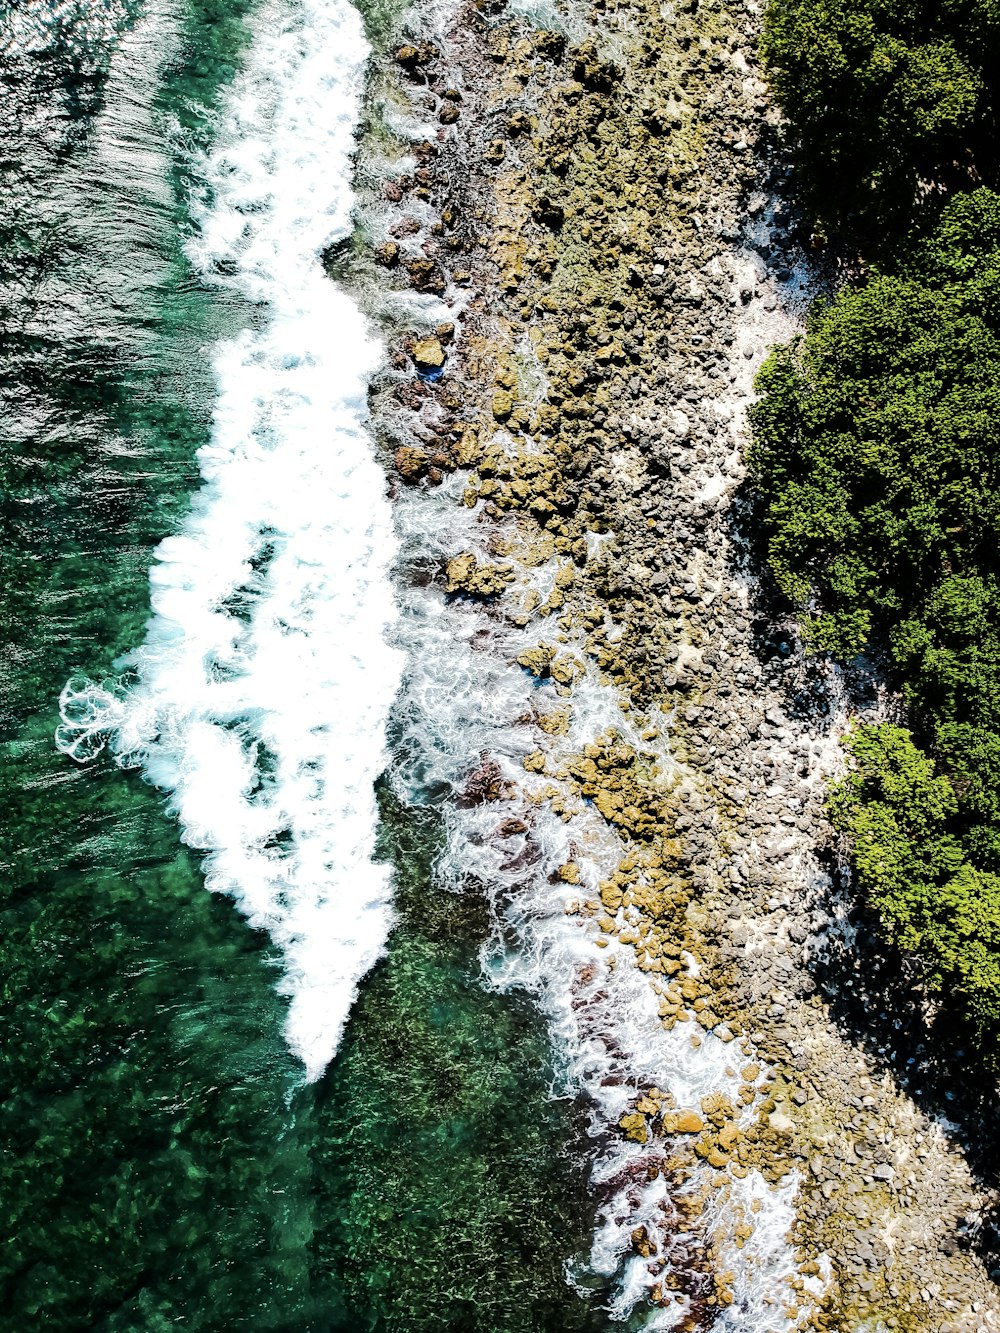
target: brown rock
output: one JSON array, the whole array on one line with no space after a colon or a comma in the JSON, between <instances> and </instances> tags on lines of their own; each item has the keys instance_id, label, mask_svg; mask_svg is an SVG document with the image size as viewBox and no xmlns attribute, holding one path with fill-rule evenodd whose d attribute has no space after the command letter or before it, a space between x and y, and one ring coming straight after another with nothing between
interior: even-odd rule
<instances>
[{"instance_id":1,"label":"brown rock","mask_svg":"<svg viewBox=\"0 0 1000 1333\"><path fill-rule=\"evenodd\" d=\"M412 358L419 372L431 372L443 368L446 357L440 342L437 337L426 337L415 342L411 351Z\"/></svg>"},{"instance_id":2,"label":"brown rock","mask_svg":"<svg viewBox=\"0 0 1000 1333\"><path fill-rule=\"evenodd\" d=\"M439 266L430 259L413 259L407 263L407 270L413 287L418 291L436 294L441 294L445 291L446 283L445 275Z\"/></svg>"},{"instance_id":3,"label":"brown rock","mask_svg":"<svg viewBox=\"0 0 1000 1333\"><path fill-rule=\"evenodd\" d=\"M499 421L507 421L514 411L514 400L511 394L505 390L499 390L493 394L492 405L492 410L494 418Z\"/></svg>"},{"instance_id":4,"label":"brown rock","mask_svg":"<svg viewBox=\"0 0 1000 1333\"><path fill-rule=\"evenodd\" d=\"M492 597L500 595L513 577L513 573L509 566L480 564L473 553L465 552L449 560L446 567L447 591L453 593L461 591L480 597Z\"/></svg>"},{"instance_id":5,"label":"brown rock","mask_svg":"<svg viewBox=\"0 0 1000 1333\"><path fill-rule=\"evenodd\" d=\"M718 1144L722 1151L728 1154L732 1152L736 1144L742 1137L742 1131L733 1123L731 1122L724 1125L718 1136Z\"/></svg>"},{"instance_id":6,"label":"brown rock","mask_svg":"<svg viewBox=\"0 0 1000 1333\"><path fill-rule=\"evenodd\" d=\"M648 1140L648 1131L645 1117L637 1113L626 1113L620 1118L618 1125L625 1133L626 1137L630 1140L640 1144L645 1144Z\"/></svg>"},{"instance_id":7,"label":"brown rock","mask_svg":"<svg viewBox=\"0 0 1000 1333\"><path fill-rule=\"evenodd\" d=\"M663 1128L665 1133L672 1134L696 1135L701 1133L705 1126L703 1119L696 1113L684 1110L665 1113L663 1117Z\"/></svg>"},{"instance_id":8,"label":"brown rock","mask_svg":"<svg viewBox=\"0 0 1000 1333\"><path fill-rule=\"evenodd\" d=\"M631 1238L632 1246L638 1254L645 1258L649 1258L656 1253L656 1247L645 1226L639 1226L631 1232Z\"/></svg>"},{"instance_id":9,"label":"brown rock","mask_svg":"<svg viewBox=\"0 0 1000 1333\"><path fill-rule=\"evenodd\" d=\"M566 38L559 33L549 30L540 30L533 35L533 42L536 52L544 58L558 60L564 54L566 47Z\"/></svg>"},{"instance_id":10,"label":"brown rock","mask_svg":"<svg viewBox=\"0 0 1000 1333\"><path fill-rule=\"evenodd\" d=\"M410 483L416 482L425 473L428 463L428 458L424 451L414 446L403 445L395 451L394 462L396 469L404 480Z\"/></svg>"}]
</instances>

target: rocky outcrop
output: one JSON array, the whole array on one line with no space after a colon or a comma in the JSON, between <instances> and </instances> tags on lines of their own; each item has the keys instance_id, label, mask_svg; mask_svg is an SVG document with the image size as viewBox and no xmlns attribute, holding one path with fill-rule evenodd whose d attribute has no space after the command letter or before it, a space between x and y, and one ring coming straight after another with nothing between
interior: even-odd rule
<instances>
[{"instance_id":1,"label":"rocky outcrop","mask_svg":"<svg viewBox=\"0 0 1000 1333\"><path fill-rule=\"evenodd\" d=\"M968 1331L1000 1327L1000 1300L981 1260L962 1238L992 1200L969 1173L960 1142L842 1029L816 979L815 959L833 940L847 909L815 853L830 836L823 812L824 783L840 762L837 740L852 706L840 678L800 656L791 630L767 622L747 551L741 505L746 407L766 346L800 328L811 282L830 279L817 266L774 145L777 120L756 66L757 7L601 1L579 19L589 34L575 45L521 20L486 22L472 9L434 44L413 42L398 52L399 90L440 125L434 144L399 147L421 164L400 191L391 239L377 242L375 257L418 292L452 301L457 329L447 355L438 337L414 342L376 392L372 407L404 481L423 487L458 467L466 473L463 500L506 545L489 562L467 550L450 559L442 577L446 592L485 600L505 624L546 626L516 662L561 693L566 711L538 727L538 749L523 758L526 773L555 779L598 810L624 840L628 855L594 895L582 887L577 910L594 918L604 939L628 943L656 992L663 1025L700 1042L709 1031L732 1048L737 1092L690 1110L671 1106L659 1089L647 1089L619 1122L620 1135L636 1144L670 1143L668 1170L681 1176L699 1161L728 1181L757 1169L770 1181L798 1178L796 1237L803 1289L831 1264L817 1327ZM619 691L636 745L611 730L572 758L553 759L583 679ZM414 372L443 371L437 383L414 382ZM632 1236L637 1254L651 1246L646 1230ZM711 1300L726 1304L722 1280Z\"/></svg>"}]
</instances>

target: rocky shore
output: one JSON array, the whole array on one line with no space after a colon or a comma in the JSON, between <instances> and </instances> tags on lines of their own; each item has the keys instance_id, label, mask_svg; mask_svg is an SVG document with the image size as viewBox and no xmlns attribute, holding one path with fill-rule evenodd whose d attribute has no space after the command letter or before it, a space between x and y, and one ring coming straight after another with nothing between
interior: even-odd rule
<instances>
[{"instance_id":1,"label":"rocky shore","mask_svg":"<svg viewBox=\"0 0 1000 1333\"><path fill-rule=\"evenodd\" d=\"M801 657L792 627L773 623L751 554L752 518L743 497L746 406L767 347L800 329L809 299L836 275L810 248L755 52L761 17L753 3L598 1L590 8L529 17L487 2L446 15L409 16L372 79L358 253L330 255L330 266L346 271L388 330L392 362L372 389L372 410L395 496L442 487L462 531L480 534L436 567L407 572L485 610L516 648L516 662L560 702L528 719L537 743L523 759L523 803L549 803L563 821L596 809L625 847L617 868L593 885L572 856L556 875L601 948L628 948L656 994L664 1029L732 1048L732 1087L690 1109L655 1087L642 1088L616 1127L622 1139L661 1148L662 1172L704 1218L749 1173L794 1190L797 1309L777 1300L773 1327L970 1332L1000 1328L1000 1296L974 1239L994 1201L970 1171L956 1127L919 1106L877 1052L854 1041L820 982L824 956L842 957L858 919L842 876L832 877L823 801L852 713L889 707L874 681L850 682ZM700 1259L711 1280L686 1294L682 1328L709 1328L733 1299L721 1254L750 1240L754 1218L746 1217ZM505 810L521 780L472 755L468 799L497 805L502 837L521 836L527 821ZM619 716L574 750L574 724L602 688ZM648 1284L651 1305L667 1307L680 1279L663 1263ZM646 1226L634 1228L630 1244L641 1259L663 1256Z\"/></svg>"}]
</instances>

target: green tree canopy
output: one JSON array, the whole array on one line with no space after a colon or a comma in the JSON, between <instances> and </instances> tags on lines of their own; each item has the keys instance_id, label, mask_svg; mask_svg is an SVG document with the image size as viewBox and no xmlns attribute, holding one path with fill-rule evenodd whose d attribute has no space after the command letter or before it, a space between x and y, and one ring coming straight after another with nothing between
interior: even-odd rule
<instances>
[{"instance_id":1,"label":"green tree canopy","mask_svg":"<svg viewBox=\"0 0 1000 1333\"><path fill-rule=\"evenodd\" d=\"M813 207L828 224L836 226L851 218L874 227L908 220L921 184L938 184L982 166L991 140L995 75L1000 47L1000 8L995 0L951 0L911 3L906 0L769 0L763 54L777 97L791 120L799 145L800 162Z\"/></svg>"}]
</instances>

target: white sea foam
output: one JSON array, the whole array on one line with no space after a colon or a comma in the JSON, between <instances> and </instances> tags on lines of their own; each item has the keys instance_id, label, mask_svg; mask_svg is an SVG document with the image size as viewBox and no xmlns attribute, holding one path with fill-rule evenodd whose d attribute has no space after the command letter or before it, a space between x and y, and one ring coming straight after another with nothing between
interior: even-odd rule
<instances>
[{"instance_id":1,"label":"white sea foam","mask_svg":"<svg viewBox=\"0 0 1000 1333\"><path fill-rule=\"evenodd\" d=\"M202 274L260 307L260 324L216 349L218 397L211 440L198 454L203 483L181 532L161 543L150 575L152 612L144 645L117 664L118 682L68 684L62 695L61 748L83 761L108 742L121 765L136 765L169 794L187 844L204 851L207 887L232 894L252 925L267 931L284 955L288 1041L314 1079L334 1054L359 981L382 951L393 920L387 869L371 864L377 815L373 785L385 762L385 722L399 680L400 656L385 637L395 615L388 570L396 551L384 480L366 431L367 381L381 353L356 305L324 276L318 254L351 228L350 163L367 49L357 11L345 0L266 4L256 13L254 46L227 99L214 151L203 165L204 193L193 209L198 230L189 255Z\"/></svg>"}]
</instances>

